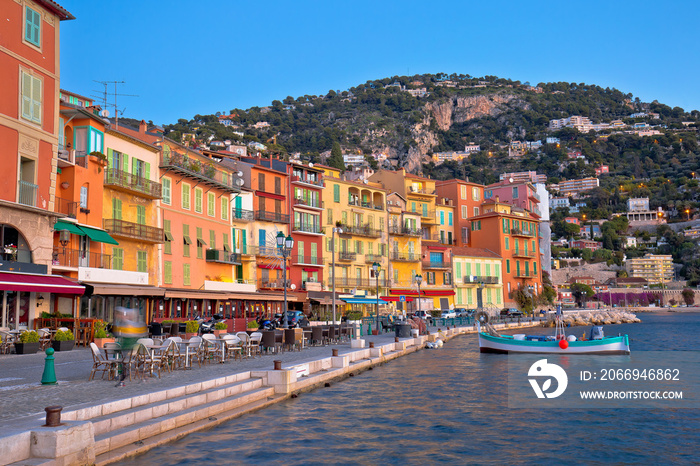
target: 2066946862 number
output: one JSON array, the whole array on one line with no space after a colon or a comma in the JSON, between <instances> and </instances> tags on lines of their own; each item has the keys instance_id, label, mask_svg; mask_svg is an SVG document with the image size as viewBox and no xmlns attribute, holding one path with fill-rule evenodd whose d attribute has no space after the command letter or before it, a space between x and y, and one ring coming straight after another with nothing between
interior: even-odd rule
<instances>
[{"instance_id":1,"label":"2066946862 number","mask_svg":"<svg viewBox=\"0 0 700 466\"><path fill-rule=\"evenodd\" d=\"M649 380L668 381L679 381L679 369L609 369L601 369L601 381Z\"/></svg>"}]
</instances>

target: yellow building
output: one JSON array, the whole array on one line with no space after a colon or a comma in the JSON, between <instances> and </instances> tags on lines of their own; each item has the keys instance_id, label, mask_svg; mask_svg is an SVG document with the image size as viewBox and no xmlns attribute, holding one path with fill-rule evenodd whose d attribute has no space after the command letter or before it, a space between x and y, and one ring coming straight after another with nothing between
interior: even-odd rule
<instances>
[{"instance_id":1,"label":"yellow building","mask_svg":"<svg viewBox=\"0 0 700 466\"><path fill-rule=\"evenodd\" d=\"M672 257L671 255L666 255L646 254L645 256L637 258L628 259L626 266L629 277L642 278L647 280L649 284L664 284L673 281L674 275Z\"/></svg>"},{"instance_id":2,"label":"yellow building","mask_svg":"<svg viewBox=\"0 0 700 466\"><path fill-rule=\"evenodd\" d=\"M406 211L406 200L397 193L392 193L387 196L387 204L389 232L389 274L392 288L402 288L415 286L415 276L421 273L421 214Z\"/></svg>"},{"instance_id":3,"label":"yellow building","mask_svg":"<svg viewBox=\"0 0 700 466\"><path fill-rule=\"evenodd\" d=\"M502 258L497 254L487 249L467 247L453 247L453 266L455 287L454 308L462 308L475 309L479 307L478 296L478 290L482 287L482 307L494 307L499 308L503 307L503 285L501 271Z\"/></svg>"},{"instance_id":4,"label":"yellow building","mask_svg":"<svg viewBox=\"0 0 700 466\"><path fill-rule=\"evenodd\" d=\"M387 191L376 184L348 181L342 178L340 170L321 165L315 166L324 170L325 187L322 196L325 213L325 233L324 262L330 266L324 269L324 279L327 289L332 289L331 271L332 255L331 240L335 237L335 272L335 292L350 292L354 290L366 290L373 295L376 290L377 283L371 268L376 261L380 266L379 281L380 293L386 293L388 272L387 243L388 238L386 201Z\"/></svg>"},{"instance_id":5,"label":"yellow building","mask_svg":"<svg viewBox=\"0 0 700 466\"><path fill-rule=\"evenodd\" d=\"M454 225L455 221L455 208L452 199L442 198L437 200L436 205L436 218L437 220L436 231L431 239L445 245L455 245L455 229Z\"/></svg>"}]
</instances>

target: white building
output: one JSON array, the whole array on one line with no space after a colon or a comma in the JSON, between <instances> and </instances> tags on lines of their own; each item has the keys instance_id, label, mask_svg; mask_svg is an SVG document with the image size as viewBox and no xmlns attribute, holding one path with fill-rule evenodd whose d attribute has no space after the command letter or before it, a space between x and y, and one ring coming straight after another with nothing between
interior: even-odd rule
<instances>
[{"instance_id":1,"label":"white building","mask_svg":"<svg viewBox=\"0 0 700 466\"><path fill-rule=\"evenodd\" d=\"M649 197L645 198L629 198L627 202L628 210L630 212L642 212L650 210L649 203Z\"/></svg>"},{"instance_id":2,"label":"white building","mask_svg":"<svg viewBox=\"0 0 700 466\"><path fill-rule=\"evenodd\" d=\"M568 197L550 197L549 200L550 207L553 209L562 208L569 208L570 206L570 202Z\"/></svg>"},{"instance_id":3,"label":"white building","mask_svg":"<svg viewBox=\"0 0 700 466\"><path fill-rule=\"evenodd\" d=\"M344 163L347 165L362 165L366 163L366 162L365 158L363 154L345 154L343 155Z\"/></svg>"}]
</instances>

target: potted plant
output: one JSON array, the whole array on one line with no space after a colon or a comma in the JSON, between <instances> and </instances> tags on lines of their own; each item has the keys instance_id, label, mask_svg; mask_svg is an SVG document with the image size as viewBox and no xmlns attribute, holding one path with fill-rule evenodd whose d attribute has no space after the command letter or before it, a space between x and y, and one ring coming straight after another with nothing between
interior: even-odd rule
<instances>
[{"instance_id":1,"label":"potted plant","mask_svg":"<svg viewBox=\"0 0 700 466\"><path fill-rule=\"evenodd\" d=\"M192 337L197 336L199 328L199 324L197 321L193 320L188 320L190 321L186 321L186 339L189 339L188 340Z\"/></svg>"},{"instance_id":2,"label":"potted plant","mask_svg":"<svg viewBox=\"0 0 700 466\"><path fill-rule=\"evenodd\" d=\"M59 330L56 333L52 342L52 346L55 351L69 351L73 349L75 343L74 338L72 331L68 330L63 331Z\"/></svg>"},{"instance_id":3,"label":"potted plant","mask_svg":"<svg viewBox=\"0 0 700 466\"><path fill-rule=\"evenodd\" d=\"M103 348L105 343L111 343L115 341L115 338L110 335L106 330L106 322L101 320L97 320L94 325L95 327L94 342L99 348Z\"/></svg>"},{"instance_id":4,"label":"potted plant","mask_svg":"<svg viewBox=\"0 0 700 466\"><path fill-rule=\"evenodd\" d=\"M249 334L258 330L259 326L258 322L256 320L252 320L247 323L247 331Z\"/></svg>"},{"instance_id":5,"label":"potted plant","mask_svg":"<svg viewBox=\"0 0 700 466\"><path fill-rule=\"evenodd\" d=\"M221 334L227 333L227 324L224 322L216 322L214 326L214 333L217 338L221 336Z\"/></svg>"},{"instance_id":6,"label":"potted plant","mask_svg":"<svg viewBox=\"0 0 700 466\"><path fill-rule=\"evenodd\" d=\"M39 341L39 336L37 332L32 330L33 331L25 331L21 333L19 338L19 342L15 342L15 350L17 354L32 354L36 353L39 349L40 344Z\"/></svg>"}]
</instances>

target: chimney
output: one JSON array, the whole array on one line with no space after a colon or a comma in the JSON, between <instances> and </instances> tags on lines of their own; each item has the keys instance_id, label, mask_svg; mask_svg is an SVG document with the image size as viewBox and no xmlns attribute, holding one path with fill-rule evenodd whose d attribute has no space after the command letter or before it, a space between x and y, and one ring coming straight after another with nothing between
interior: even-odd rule
<instances>
[{"instance_id":1,"label":"chimney","mask_svg":"<svg viewBox=\"0 0 700 466\"><path fill-rule=\"evenodd\" d=\"M141 120L140 124L139 125L139 133L144 135L147 129L147 125L145 121L146 120Z\"/></svg>"}]
</instances>

